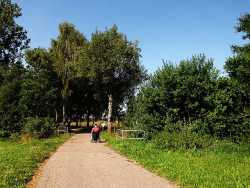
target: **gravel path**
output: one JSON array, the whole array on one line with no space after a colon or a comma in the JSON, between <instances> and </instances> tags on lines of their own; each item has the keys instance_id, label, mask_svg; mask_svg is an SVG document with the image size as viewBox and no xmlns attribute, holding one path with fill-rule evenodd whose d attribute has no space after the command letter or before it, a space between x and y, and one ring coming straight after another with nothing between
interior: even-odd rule
<instances>
[{"instance_id":1,"label":"gravel path","mask_svg":"<svg viewBox=\"0 0 250 188\"><path fill-rule=\"evenodd\" d=\"M28 187L47 188L121 188L171 188L176 186L164 179L153 174L136 164L128 160L111 149L107 147L102 143L90 143L88 134L77 134L59 148L41 168L38 174L29 185Z\"/></svg>"}]
</instances>

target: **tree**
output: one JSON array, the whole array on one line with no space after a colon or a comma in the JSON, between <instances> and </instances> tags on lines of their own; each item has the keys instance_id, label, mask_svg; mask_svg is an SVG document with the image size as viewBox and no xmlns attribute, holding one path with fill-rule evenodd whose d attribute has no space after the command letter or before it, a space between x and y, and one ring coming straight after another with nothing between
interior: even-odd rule
<instances>
[{"instance_id":1,"label":"tree","mask_svg":"<svg viewBox=\"0 0 250 188\"><path fill-rule=\"evenodd\" d=\"M244 87L238 81L229 77L221 77L217 80L216 87L215 85L216 90L211 96L210 94L209 100L213 107L209 112L205 118L208 124L209 134L222 138L229 137L233 139L238 139L242 138L247 135L250 128L250 114L247 114L245 110L246 107L244 103L246 96L246 92L245 94Z\"/></svg>"},{"instance_id":2,"label":"tree","mask_svg":"<svg viewBox=\"0 0 250 188\"><path fill-rule=\"evenodd\" d=\"M7 67L12 63L19 61L23 54L22 51L28 47L28 44L30 40L27 38L27 32L19 25L15 22L15 19L22 15L21 12L21 8L15 3L11 3L11 0L0 0L0 65L6 67Z\"/></svg>"},{"instance_id":3,"label":"tree","mask_svg":"<svg viewBox=\"0 0 250 188\"><path fill-rule=\"evenodd\" d=\"M63 117L63 123L65 123L65 115L66 111L65 107L67 98L70 94L69 85L71 80L72 80L83 75L83 69L82 71L83 66L81 66L86 59L86 51L87 41L81 33L75 29L74 25L67 23L63 23L59 25L59 35L56 40L52 40L52 46L50 50L54 57L54 66L57 73L62 83L62 87L61 92L63 103L62 107Z\"/></svg>"},{"instance_id":4,"label":"tree","mask_svg":"<svg viewBox=\"0 0 250 188\"><path fill-rule=\"evenodd\" d=\"M0 84L0 132L3 131L4 135L8 135L11 133L18 132L21 130L22 126L23 120L21 116L21 110L19 106L19 105L21 86L24 79L24 75L26 71L21 62L16 62L16 63L7 68L4 68L5 70L2 84Z\"/></svg>"},{"instance_id":5,"label":"tree","mask_svg":"<svg viewBox=\"0 0 250 188\"><path fill-rule=\"evenodd\" d=\"M117 27L113 25L113 27L103 32L97 31L92 34L91 43L90 42L89 53L90 59L94 65L94 67L96 78L96 83L102 96L105 96L108 101L108 129L111 133L111 127L112 107L114 102L120 104L124 101L124 99L128 94L132 90L140 83L145 75L145 73L139 61L140 54L140 50L136 42L132 42L127 39L125 35L119 32Z\"/></svg>"},{"instance_id":6,"label":"tree","mask_svg":"<svg viewBox=\"0 0 250 188\"><path fill-rule=\"evenodd\" d=\"M246 33L241 37L244 39L250 39L250 13L242 15L239 19L238 25L236 27L236 31L238 32L242 32Z\"/></svg>"},{"instance_id":7,"label":"tree","mask_svg":"<svg viewBox=\"0 0 250 188\"><path fill-rule=\"evenodd\" d=\"M136 98L132 100L132 104L129 105L128 113L126 119L126 124L130 124L135 121L134 126L145 130L150 134L163 130L166 124L166 121L170 121L174 123L181 122L185 125L193 121L206 118L206 116L213 107L209 97L215 92L218 73L213 66L213 61L210 59L206 59L205 55L193 56L190 60L183 60L178 65L174 65L165 61L163 67L156 72L141 90Z\"/></svg>"},{"instance_id":8,"label":"tree","mask_svg":"<svg viewBox=\"0 0 250 188\"><path fill-rule=\"evenodd\" d=\"M250 125L249 121L250 117L250 42L249 44L250 36L250 14L248 13L240 17L236 26L236 31L243 33L242 39L248 42L242 46L234 45L232 46L233 56L228 58L225 64L225 68L230 78L230 89L227 95L226 99L229 97L230 101L229 110L231 105L234 110L231 110L224 123L226 127L230 127L232 131L230 133L239 138L239 135L249 135L249 129ZM216 118L221 117L220 115ZM225 101L221 100L225 103Z\"/></svg>"},{"instance_id":9,"label":"tree","mask_svg":"<svg viewBox=\"0 0 250 188\"><path fill-rule=\"evenodd\" d=\"M71 115L73 115L75 120L79 119L80 116L81 118L84 114L87 119L87 126L89 126L90 118L91 114L93 116L97 116L98 114L103 112L103 110L101 107L101 101L98 94L98 97L97 95L94 83L88 78L84 76L71 80L70 85L71 94L68 100L68 111L69 109Z\"/></svg>"},{"instance_id":10,"label":"tree","mask_svg":"<svg viewBox=\"0 0 250 188\"><path fill-rule=\"evenodd\" d=\"M22 63L23 50L27 48L30 40L27 37L27 32L21 26L16 23L15 19L21 16L21 10L19 6L15 3L13 3L9 0L0 0L0 120L0 132L7 134L13 133L21 130L22 122L19 105L18 105L20 97L21 84L24 76L25 70Z\"/></svg>"},{"instance_id":11,"label":"tree","mask_svg":"<svg viewBox=\"0 0 250 188\"><path fill-rule=\"evenodd\" d=\"M60 99L59 90L60 83L56 73L53 68L53 63L52 58L50 53L48 53L46 49L37 48L31 49L26 51L26 58L27 70L23 81L21 85L20 100L19 104L22 109L22 113L24 117L42 117L53 116L54 118L57 113L56 107L58 104L58 99Z\"/></svg>"},{"instance_id":12,"label":"tree","mask_svg":"<svg viewBox=\"0 0 250 188\"><path fill-rule=\"evenodd\" d=\"M244 99L241 104L242 105L244 110L246 111L250 111L250 94L249 96L250 90L250 42L249 44L250 36L250 14L246 14L242 16L239 19L238 25L236 27L237 32L242 32L244 33L242 38L248 42L248 43L242 46L238 46L236 45L232 46L232 49L234 53L233 57L228 58L225 64L225 68L231 78L238 81L238 82L242 87L242 91L244 91L245 95Z\"/></svg>"},{"instance_id":13,"label":"tree","mask_svg":"<svg viewBox=\"0 0 250 188\"><path fill-rule=\"evenodd\" d=\"M190 121L204 117L211 108L211 104L208 98L214 91L216 82L218 76L217 72L213 66L213 62L210 58L208 61L204 55L193 56L190 60L184 60L179 63L176 67L171 64L165 64L162 70L158 71L155 75L152 81L152 88L158 90L159 90L159 101L162 105L157 108L153 107L152 109L159 109L158 112L163 115L167 109L167 114L175 121L181 120L182 121ZM156 100L158 97L153 97L155 98L151 100Z\"/></svg>"}]
</instances>

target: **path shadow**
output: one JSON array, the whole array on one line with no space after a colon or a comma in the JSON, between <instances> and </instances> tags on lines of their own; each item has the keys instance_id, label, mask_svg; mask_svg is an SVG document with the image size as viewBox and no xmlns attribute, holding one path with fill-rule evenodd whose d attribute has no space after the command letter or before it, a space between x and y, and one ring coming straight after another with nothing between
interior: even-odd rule
<instances>
[{"instance_id":1,"label":"path shadow","mask_svg":"<svg viewBox=\"0 0 250 188\"><path fill-rule=\"evenodd\" d=\"M106 143L106 140L102 140L95 142L93 141L89 141L94 144L97 144L102 143L100 144Z\"/></svg>"},{"instance_id":2,"label":"path shadow","mask_svg":"<svg viewBox=\"0 0 250 188\"><path fill-rule=\"evenodd\" d=\"M97 143L106 143L106 140L101 140Z\"/></svg>"},{"instance_id":3,"label":"path shadow","mask_svg":"<svg viewBox=\"0 0 250 188\"><path fill-rule=\"evenodd\" d=\"M87 126L83 127L71 127L69 132L72 133L78 134L85 133L90 133L92 128L93 128L93 126L85 127ZM107 129L107 127L102 128L102 131L106 131Z\"/></svg>"},{"instance_id":4,"label":"path shadow","mask_svg":"<svg viewBox=\"0 0 250 188\"><path fill-rule=\"evenodd\" d=\"M93 127L80 127L76 128L72 128L70 129L70 133L80 134L83 133L90 133L91 132L91 128Z\"/></svg>"}]
</instances>

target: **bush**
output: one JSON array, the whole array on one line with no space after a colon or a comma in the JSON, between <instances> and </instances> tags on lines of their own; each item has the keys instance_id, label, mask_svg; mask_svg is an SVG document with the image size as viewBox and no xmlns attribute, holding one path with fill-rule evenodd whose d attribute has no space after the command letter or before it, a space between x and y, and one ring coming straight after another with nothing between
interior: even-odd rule
<instances>
[{"instance_id":1,"label":"bush","mask_svg":"<svg viewBox=\"0 0 250 188\"><path fill-rule=\"evenodd\" d=\"M249 113L244 113L246 114L235 114L225 115L221 115L217 114L209 117L208 122L212 128L213 132L215 136L221 139L229 138L230 139L235 143L239 143L249 138L250 134L250 117Z\"/></svg>"},{"instance_id":2,"label":"bush","mask_svg":"<svg viewBox=\"0 0 250 188\"><path fill-rule=\"evenodd\" d=\"M205 148L213 144L213 140L209 135L205 135L195 132L194 132L189 128L184 128L180 131L177 131L171 132L164 130L157 134L153 137L152 141L157 148L164 149L198 149Z\"/></svg>"},{"instance_id":3,"label":"bush","mask_svg":"<svg viewBox=\"0 0 250 188\"><path fill-rule=\"evenodd\" d=\"M39 138L46 138L52 135L53 135L54 132L56 127L54 122L52 118L47 117L43 118L33 117L28 117L24 126L24 133L30 134L34 137Z\"/></svg>"},{"instance_id":4,"label":"bush","mask_svg":"<svg viewBox=\"0 0 250 188\"><path fill-rule=\"evenodd\" d=\"M12 133L10 136L10 140L15 141L16 141L20 140L21 136L20 138L20 133Z\"/></svg>"},{"instance_id":5,"label":"bush","mask_svg":"<svg viewBox=\"0 0 250 188\"><path fill-rule=\"evenodd\" d=\"M7 131L3 130L0 129L0 138L3 137L9 137L10 135L11 134Z\"/></svg>"},{"instance_id":6,"label":"bush","mask_svg":"<svg viewBox=\"0 0 250 188\"><path fill-rule=\"evenodd\" d=\"M19 99L20 87L20 81L14 81L9 83L5 84L0 87L0 137L9 137L12 133L21 132L23 120L20 108L18 104Z\"/></svg>"}]
</instances>

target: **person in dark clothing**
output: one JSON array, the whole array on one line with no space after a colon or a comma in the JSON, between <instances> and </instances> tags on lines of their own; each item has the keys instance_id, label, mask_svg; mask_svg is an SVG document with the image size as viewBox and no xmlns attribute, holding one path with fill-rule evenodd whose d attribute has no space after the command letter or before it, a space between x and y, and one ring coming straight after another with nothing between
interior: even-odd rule
<instances>
[{"instance_id":1,"label":"person in dark clothing","mask_svg":"<svg viewBox=\"0 0 250 188\"><path fill-rule=\"evenodd\" d=\"M96 124L95 125L92 129L91 132L91 140L92 142L96 142L100 140L100 137L101 127Z\"/></svg>"}]
</instances>

